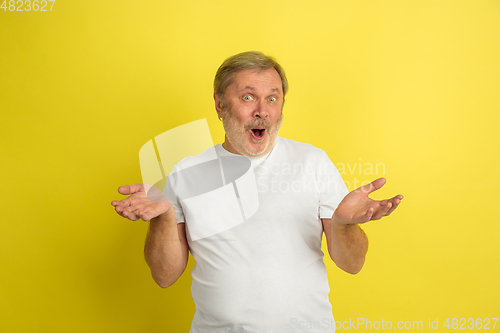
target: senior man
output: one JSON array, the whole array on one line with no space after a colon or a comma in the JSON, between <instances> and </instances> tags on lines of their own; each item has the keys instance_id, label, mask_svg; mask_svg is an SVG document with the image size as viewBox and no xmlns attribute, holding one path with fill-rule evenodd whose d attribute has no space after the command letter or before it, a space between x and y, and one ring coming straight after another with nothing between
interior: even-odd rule
<instances>
[{"instance_id":1,"label":"senior man","mask_svg":"<svg viewBox=\"0 0 500 333\"><path fill-rule=\"evenodd\" d=\"M129 185L120 187L119 192L130 197L112 203L119 215L129 219L150 221L145 248L145 256L153 277L160 286L165 288L173 284L186 269L189 250L196 261L192 274L193 278L192 292L196 308L190 332L335 332L331 305L328 298L329 288L321 244L323 231L326 237L329 255L338 267L351 274L359 273L364 263L369 240L358 224L379 219L392 213L404 197L399 195L387 200L376 201L369 198L369 194L384 185L385 178L378 179L349 193L340 175L324 151L308 144L277 137L283 118L282 110L288 83L283 69L274 59L257 52L244 52L228 58L217 71L214 83L215 108L225 130L224 144L213 147L218 158L244 156L249 160L256 179L258 194L258 210L242 223L232 224L227 220L228 227L202 237L193 236L212 223L211 216L224 215L221 206L204 205L200 213L196 205L188 204L176 192L175 182L167 182L164 200L149 200L144 185ZM177 170L203 161L204 153L181 161Z\"/></svg>"}]
</instances>

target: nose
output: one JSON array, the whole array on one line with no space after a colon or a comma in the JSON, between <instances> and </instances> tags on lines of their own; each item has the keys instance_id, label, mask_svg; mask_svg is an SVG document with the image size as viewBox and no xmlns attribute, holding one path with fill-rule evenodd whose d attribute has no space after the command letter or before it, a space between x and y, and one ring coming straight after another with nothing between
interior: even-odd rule
<instances>
[{"instance_id":1,"label":"nose","mask_svg":"<svg viewBox=\"0 0 500 333\"><path fill-rule=\"evenodd\" d=\"M265 102L265 100L261 99L256 102L253 116L257 118L259 118L266 119L268 116L267 106Z\"/></svg>"}]
</instances>

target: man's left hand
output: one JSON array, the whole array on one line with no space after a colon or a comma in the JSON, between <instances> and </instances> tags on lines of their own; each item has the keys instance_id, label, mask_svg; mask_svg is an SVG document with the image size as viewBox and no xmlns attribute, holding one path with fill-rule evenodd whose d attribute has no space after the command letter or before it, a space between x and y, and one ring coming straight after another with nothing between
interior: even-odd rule
<instances>
[{"instance_id":1,"label":"man's left hand","mask_svg":"<svg viewBox=\"0 0 500 333\"><path fill-rule=\"evenodd\" d=\"M386 178L379 178L369 184L360 187L352 191L347 195L346 195L337 208L332 217L332 223L336 223L341 225L354 224L361 224L373 220L377 220L392 213L398 206L403 198L403 195L397 195L393 198L379 201L369 198L369 194L381 188L386 182Z\"/></svg>"}]
</instances>

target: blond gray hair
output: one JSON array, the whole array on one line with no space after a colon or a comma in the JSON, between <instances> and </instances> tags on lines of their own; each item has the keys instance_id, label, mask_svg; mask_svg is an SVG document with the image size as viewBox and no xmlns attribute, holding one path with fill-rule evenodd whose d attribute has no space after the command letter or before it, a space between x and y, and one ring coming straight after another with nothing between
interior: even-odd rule
<instances>
[{"instance_id":1,"label":"blond gray hair","mask_svg":"<svg viewBox=\"0 0 500 333\"><path fill-rule=\"evenodd\" d=\"M278 64L274 58L267 56L260 52L255 51L246 52L240 53L230 57L224 61L217 71L214 81L214 91L221 102L222 109L226 107L224 96L227 87L232 83L234 75L237 72L248 69L253 69L261 71L273 68L275 69L281 78L283 94L283 103L284 101L284 97L288 90L288 82L283 68Z\"/></svg>"}]
</instances>

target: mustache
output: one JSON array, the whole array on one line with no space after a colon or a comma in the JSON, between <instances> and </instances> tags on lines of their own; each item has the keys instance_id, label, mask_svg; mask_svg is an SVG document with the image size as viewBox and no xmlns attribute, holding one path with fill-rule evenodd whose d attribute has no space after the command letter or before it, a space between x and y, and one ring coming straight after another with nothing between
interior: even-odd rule
<instances>
[{"instance_id":1,"label":"mustache","mask_svg":"<svg viewBox=\"0 0 500 333\"><path fill-rule=\"evenodd\" d=\"M245 125L245 130L249 130L256 127L263 127L267 130L269 130L271 126L271 124L266 120L262 119L258 119L253 121L252 121Z\"/></svg>"}]
</instances>

